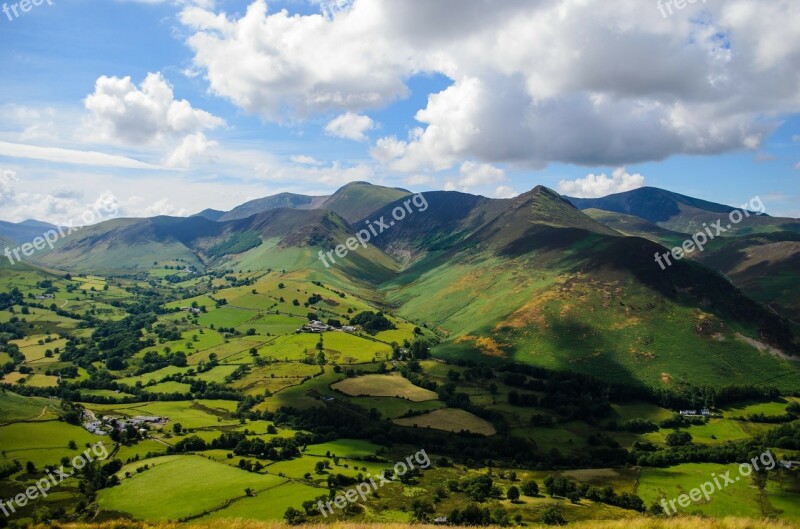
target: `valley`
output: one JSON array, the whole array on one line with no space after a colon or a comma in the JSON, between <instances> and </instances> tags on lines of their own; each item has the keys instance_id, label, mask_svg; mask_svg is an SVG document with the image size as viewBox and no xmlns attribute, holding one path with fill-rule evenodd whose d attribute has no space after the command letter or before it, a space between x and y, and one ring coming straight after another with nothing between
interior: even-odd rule
<instances>
[{"instance_id":1,"label":"valley","mask_svg":"<svg viewBox=\"0 0 800 529\"><path fill-rule=\"evenodd\" d=\"M456 193L426 192L429 210L409 217L330 268L317 261L317 250L342 243L358 225L327 209L271 209L229 222L196 217L113 220L84 229L35 262L0 266L0 328L2 332L0 414L0 499L16 497L48 469L67 464L86 444L102 442L113 456L24 507L5 523L118 519L202 523L237 518L298 522L361 521L373 523L441 522L471 525L534 523L560 517L569 522L663 516L659 501L679 495L767 450L779 461L800 460L800 368L795 325L745 295L708 267L684 261L664 273L650 263L656 242L624 235L580 212L549 189L538 188L515 199L497 201ZM775 464L681 513L800 521L800 477L796 465ZM368 184L351 185L327 200L356 200L363 218L379 218L405 198ZM378 474L386 481L369 499L323 517L315 504ZM393 465L421 449L431 458L429 467L399 476ZM769 344L784 356L769 354L759 344Z\"/></svg>"}]
</instances>

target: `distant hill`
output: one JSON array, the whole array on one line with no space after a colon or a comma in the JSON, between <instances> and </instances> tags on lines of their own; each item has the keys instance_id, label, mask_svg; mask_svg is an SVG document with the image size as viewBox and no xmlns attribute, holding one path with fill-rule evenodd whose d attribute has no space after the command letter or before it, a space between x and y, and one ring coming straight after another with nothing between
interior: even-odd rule
<instances>
[{"instance_id":1,"label":"distant hill","mask_svg":"<svg viewBox=\"0 0 800 529\"><path fill-rule=\"evenodd\" d=\"M634 216L653 223L662 228L681 233L692 234L704 230L703 223L710 225L721 219L723 228L729 224L728 215L737 208L690 197L654 187L644 187L630 191L609 195L605 197L588 199L565 197L580 210L595 209ZM791 231L800 232L800 222L796 219L787 219L751 214L722 235L730 236L777 231Z\"/></svg>"},{"instance_id":2,"label":"distant hill","mask_svg":"<svg viewBox=\"0 0 800 529\"><path fill-rule=\"evenodd\" d=\"M366 182L352 182L341 188L324 202L320 207L332 210L350 222L354 222L367 216L385 206L411 194L409 190L374 185Z\"/></svg>"},{"instance_id":3,"label":"distant hill","mask_svg":"<svg viewBox=\"0 0 800 529\"><path fill-rule=\"evenodd\" d=\"M52 224L40 221L30 219L18 223L14 223L5 221L0 221L0 235L19 243L27 242L36 237L42 236L45 231L56 228L56 226Z\"/></svg>"},{"instance_id":4,"label":"distant hill","mask_svg":"<svg viewBox=\"0 0 800 529\"><path fill-rule=\"evenodd\" d=\"M357 220L389 203L411 194L407 190L374 185L367 182L352 182L339 189L332 196L310 196L291 193L283 193L250 201L237 207L213 220L225 221L242 219L274 209L286 208L303 210L328 209L335 212L350 222Z\"/></svg>"},{"instance_id":5,"label":"distant hill","mask_svg":"<svg viewBox=\"0 0 800 529\"><path fill-rule=\"evenodd\" d=\"M234 220L246 218L250 216L274 209L282 208L301 209L317 209L329 197L325 196L316 197L289 193L282 193L275 195L253 200L236 207L215 220L224 221Z\"/></svg>"},{"instance_id":6,"label":"distant hill","mask_svg":"<svg viewBox=\"0 0 800 529\"><path fill-rule=\"evenodd\" d=\"M226 212L209 208L208 208L192 216L202 217L213 221L217 221L226 214Z\"/></svg>"}]
</instances>

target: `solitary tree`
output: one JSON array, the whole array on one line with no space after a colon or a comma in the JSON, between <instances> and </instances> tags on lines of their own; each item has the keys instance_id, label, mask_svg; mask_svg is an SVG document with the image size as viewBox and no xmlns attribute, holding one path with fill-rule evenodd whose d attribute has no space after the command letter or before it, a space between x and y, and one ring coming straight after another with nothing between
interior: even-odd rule
<instances>
[{"instance_id":1,"label":"solitary tree","mask_svg":"<svg viewBox=\"0 0 800 529\"><path fill-rule=\"evenodd\" d=\"M508 490L506 494L508 499L512 502L516 502L518 501L520 497L520 493L519 489L515 486L511 486Z\"/></svg>"},{"instance_id":2,"label":"solitary tree","mask_svg":"<svg viewBox=\"0 0 800 529\"><path fill-rule=\"evenodd\" d=\"M539 494L539 485L534 481L532 480L525 483L522 488L522 492L527 496L534 497Z\"/></svg>"}]
</instances>

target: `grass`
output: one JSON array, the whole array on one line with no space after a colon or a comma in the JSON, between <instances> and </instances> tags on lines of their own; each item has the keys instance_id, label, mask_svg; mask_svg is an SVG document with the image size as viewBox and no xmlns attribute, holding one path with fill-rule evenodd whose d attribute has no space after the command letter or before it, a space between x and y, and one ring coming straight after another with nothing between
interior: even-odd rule
<instances>
[{"instance_id":1,"label":"grass","mask_svg":"<svg viewBox=\"0 0 800 529\"><path fill-rule=\"evenodd\" d=\"M4 390L0 390L0 424L22 421L29 421L41 416L42 419L50 419L54 418L54 410L58 407L58 403L47 399L35 397L25 397L9 391ZM45 411L44 415L41 414Z\"/></svg>"},{"instance_id":2,"label":"grass","mask_svg":"<svg viewBox=\"0 0 800 529\"><path fill-rule=\"evenodd\" d=\"M230 466L214 462L199 456L182 456L126 479L119 486L99 491L97 502L103 510L128 513L138 518L159 520L178 519L198 514L222 506L228 501L245 496L244 490L249 487L257 491L269 489L286 481L275 476L250 473Z\"/></svg>"},{"instance_id":3,"label":"grass","mask_svg":"<svg viewBox=\"0 0 800 529\"><path fill-rule=\"evenodd\" d=\"M64 422L51 420L43 421L11 424L0 427L0 444L3 454L0 460L4 462L18 460L23 463L31 460L39 469L47 464L55 464L64 456L72 457L79 454L85 445L103 441L110 453L111 441L106 437L91 434L82 428ZM69 440L74 440L80 450L68 450L68 444Z\"/></svg>"},{"instance_id":4,"label":"grass","mask_svg":"<svg viewBox=\"0 0 800 529\"><path fill-rule=\"evenodd\" d=\"M366 375L358 377L346 379L333 385L332 388L351 396L398 397L407 399L411 401L419 402L437 399L437 393L414 385L406 379L398 375Z\"/></svg>"},{"instance_id":5,"label":"grass","mask_svg":"<svg viewBox=\"0 0 800 529\"><path fill-rule=\"evenodd\" d=\"M332 457L334 455L345 458L361 458L377 454L382 447L364 440L342 439L338 440L320 444L313 445L309 445L305 453L310 455L325 456L328 452Z\"/></svg>"},{"instance_id":6,"label":"grass","mask_svg":"<svg viewBox=\"0 0 800 529\"><path fill-rule=\"evenodd\" d=\"M659 387L690 383L696 385L719 385L721 380L733 385L766 385L795 390L800 365L765 355L735 338L736 324L731 323L720 330L712 313L666 298L640 283L611 273L584 275L550 266L542 269L525 260L510 261L487 257L460 264L416 265L417 273L388 283L382 288L390 302L399 306L399 316L424 320L447 334L448 340L434 349L434 355L447 359L468 359L477 361L512 360L557 370L577 371L608 380ZM707 323L714 333L697 332L698 326ZM573 248L569 252L579 252L587 249ZM760 366L756 375L752 365Z\"/></svg>"},{"instance_id":7,"label":"grass","mask_svg":"<svg viewBox=\"0 0 800 529\"><path fill-rule=\"evenodd\" d=\"M666 497L668 501L699 487L704 483L712 480L712 473L719 476L730 470L730 477L734 479L741 477L741 479L710 496L710 501L706 502L704 498L698 503L694 503L684 510L679 507L679 512L690 513L698 512L708 516L722 517L732 515L739 516L758 517L762 515L759 500L758 489L751 484L750 479L739 475L739 465L704 464L684 464L664 469L647 468L642 470L637 493L649 505Z\"/></svg>"},{"instance_id":8,"label":"grass","mask_svg":"<svg viewBox=\"0 0 800 529\"><path fill-rule=\"evenodd\" d=\"M431 400L420 402L415 402L400 398L394 397L354 397L349 401L367 410L376 409L380 412L382 416L390 419L397 418L411 411L419 412L431 411L442 408L446 405L438 400Z\"/></svg>"},{"instance_id":9,"label":"grass","mask_svg":"<svg viewBox=\"0 0 800 529\"><path fill-rule=\"evenodd\" d=\"M163 382L143 389L148 393L157 393L164 394L181 393L183 394L190 393L191 386L188 384L172 381L167 382Z\"/></svg>"},{"instance_id":10,"label":"grass","mask_svg":"<svg viewBox=\"0 0 800 529\"><path fill-rule=\"evenodd\" d=\"M457 432L466 431L487 436L495 435L496 431L492 424L466 411L454 408L447 409L437 410L418 416L406 418L396 419L392 422L399 425L425 428L429 428L446 431Z\"/></svg>"},{"instance_id":11,"label":"grass","mask_svg":"<svg viewBox=\"0 0 800 529\"><path fill-rule=\"evenodd\" d=\"M259 520L270 520L281 519L288 507L300 508L302 502L313 499L326 493L326 490L292 482L288 482L257 494L253 497L246 497L233 503L226 508L199 519L200 523L210 520L227 520L243 518Z\"/></svg>"}]
</instances>

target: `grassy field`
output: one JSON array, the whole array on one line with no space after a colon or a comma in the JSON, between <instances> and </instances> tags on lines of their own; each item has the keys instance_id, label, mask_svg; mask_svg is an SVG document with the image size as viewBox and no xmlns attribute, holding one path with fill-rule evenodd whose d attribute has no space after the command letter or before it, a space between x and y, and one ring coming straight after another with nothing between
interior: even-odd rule
<instances>
[{"instance_id":1,"label":"grassy field","mask_svg":"<svg viewBox=\"0 0 800 529\"><path fill-rule=\"evenodd\" d=\"M2 452L0 459L4 463L16 460L24 463L31 460L39 469L45 465L58 463L61 457L67 456L72 457L79 454L83 447L102 440L110 450L112 443L108 438L91 434L82 428L59 421L50 420L25 423L19 423L11 424L0 427L0 448ZM76 442L78 450L72 450L68 448L68 443L71 439Z\"/></svg>"},{"instance_id":2,"label":"grassy field","mask_svg":"<svg viewBox=\"0 0 800 529\"><path fill-rule=\"evenodd\" d=\"M730 476L737 481L710 496L710 502L703 499L698 503L694 503L684 510L679 507L680 511L688 514L699 513L709 516L722 517L731 515L756 517L762 515L759 492L750 479L739 475L739 465L697 464L684 464L666 469L643 469L637 492L648 505L665 497L668 501L688 492L704 483L712 480L712 474L719 476L730 470Z\"/></svg>"},{"instance_id":3,"label":"grassy field","mask_svg":"<svg viewBox=\"0 0 800 529\"><path fill-rule=\"evenodd\" d=\"M0 390L0 424L4 424L21 421L40 420L52 419L56 417L54 412L61 406L58 402L54 402L48 399L40 398L25 398L15 393L4 390Z\"/></svg>"},{"instance_id":4,"label":"grassy field","mask_svg":"<svg viewBox=\"0 0 800 529\"><path fill-rule=\"evenodd\" d=\"M229 501L246 496L244 490L249 487L257 491L265 491L287 481L275 476L250 473L197 456L181 456L126 479L117 487L101 491L98 497L98 503L102 509L117 512L127 512L139 518L160 520L177 519L199 514L223 506ZM163 486L168 482L171 486Z\"/></svg>"},{"instance_id":5,"label":"grassy field","mask_svg":"<svg viewBox=\"0 0 800 529\"><path fill-rule=\"evenodd\" d=\"M346 458L359 458L377 454L381 448L380 446L363 440L341 439L331 442L308 446L306 452L308 455L326 456L328 454Z\"/></svg>"},{"instance_id":6,"label":"grassy field","mask_svg":"<svg viewBox=\"0 0 800 529\"><path fill-rule=\"evenodd\" d=\"M346 379L332 386L332 388L352 396L400 397L416 402L432 400L437 398L437 393L415 386L406 379L398 375L366 375L359 377Z\"/></svg>"},{"instance_id":7,"label":"grassy field","mask_svg":"<svg viewBox=\"0 0 800 529\"><path fill-rule=\"evenodd\" d=\"M441 430L455 432L466 431L488 436L494 435L497 432L492 424L470 413L463 410L452 408L437 410L422 415L406 418L395 419L393 422L398 425Z\"/></svg>"}]
</instances>

